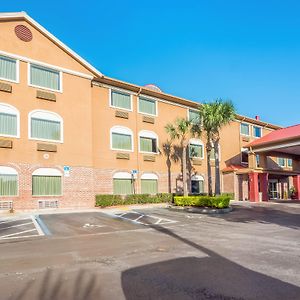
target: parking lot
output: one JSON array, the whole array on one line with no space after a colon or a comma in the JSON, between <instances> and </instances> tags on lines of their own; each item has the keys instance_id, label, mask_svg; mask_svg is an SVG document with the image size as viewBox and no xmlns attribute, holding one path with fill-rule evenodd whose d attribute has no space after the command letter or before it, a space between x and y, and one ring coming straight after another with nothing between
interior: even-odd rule
<instances>
[{"instance_id":1,"label":"parking lot","mask_svg":"<svg viewBox=\"0 0 300 300\"><path fill-rule=\"evenodd\" d=\"M32 219L15 220L10 223L8 219L0 221L0 229L4 227L0 243L0 281L1 299L273 299L299 299L300 285L299 259L300 255L300 204L262 204L239 203L234 205L233 212L221 215L203 215L171 211L165 208L138 208L134 210L110 209L81 213L61 213L41 214ZM21 238L9 239L15 235Z\"/></svg>"}]
</instances>

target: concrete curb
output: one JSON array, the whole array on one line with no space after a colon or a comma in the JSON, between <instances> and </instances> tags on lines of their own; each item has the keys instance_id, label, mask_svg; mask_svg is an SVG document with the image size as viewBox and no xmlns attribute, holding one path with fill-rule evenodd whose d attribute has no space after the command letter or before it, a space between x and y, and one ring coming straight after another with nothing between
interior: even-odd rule
<instances>
[{"instance_id":1,"label":"concrete curb","mask_svg":"<svg viewBox=\"0 0 300 300\"><path fill-rule=\"evenodd\" d=\"M231 212L233 209L231 206L227 208L222 209L208 208L189 207L171 206L171 204L168 208L171 210L183 212L195 213L204 214L222 214Z\"/></svg>"}]
</instances>

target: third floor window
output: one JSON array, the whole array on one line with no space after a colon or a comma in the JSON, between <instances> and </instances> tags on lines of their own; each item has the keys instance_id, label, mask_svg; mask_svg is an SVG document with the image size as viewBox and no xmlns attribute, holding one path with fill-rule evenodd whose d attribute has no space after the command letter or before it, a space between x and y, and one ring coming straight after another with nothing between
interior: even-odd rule
<instances>
[{"instance_id":1,"label":"third floor window","mask_svg":"<svg viewBox=\"0 0 300 300\"><path fill-rule=\"evenodd\" d=\"M10 81L17 81L18 79L17 72L17 61L14 59L9 58L2 56L0 56L0 79L2 79Z\"/></svg>"},{"instance_id":2,"label":"third floor window","mask_svg":"<svg viewBox=\"0 0 300 300\"><path fill-rule=\"evenodd\" d=\"M132 106L131 95L126 93L121 92L112 90L110 96L111 94L110 105L113 107L119 108L127 110L132 110Z\"/></svg>"}]
</instances>

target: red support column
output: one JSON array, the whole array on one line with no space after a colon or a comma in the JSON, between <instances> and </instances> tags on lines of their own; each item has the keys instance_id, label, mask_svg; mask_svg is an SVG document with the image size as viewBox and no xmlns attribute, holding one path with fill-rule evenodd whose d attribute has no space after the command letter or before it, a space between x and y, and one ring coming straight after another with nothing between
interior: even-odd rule
<instances>
[{"instance_id":1,"label":"red support column","mask_svg":"<svg viewBox=\"0 0 300 300\"><path fill-rule=\"evenodd\" d=\"M250 187L249 200L252 202L258 202L259 200L258 180L258 173L252 172L253 173L249 173L249 181Z\"/></svg>"},{"instance_id":2,"label":"red support column","mask_svg":"<svg viewBox=\"0 0 300 300\"><path fill-rule=\"evenodd\" d=\"M260 187L262 194L262 201L267 201L269 200L268 189L268 173L263 173L259 174L260 183Z\"/></svg>"},{"instance_id":3,"label":"red support column","mask_svg":"<svg viewBox=\"0 0 300 300\"><path fill-rule=\"evenodd\" d=\"M295 175L297 176L293 176L293 184L296 190L296 199L299 200L300 200L300 175Z\"/></svg>"}]
</instances>

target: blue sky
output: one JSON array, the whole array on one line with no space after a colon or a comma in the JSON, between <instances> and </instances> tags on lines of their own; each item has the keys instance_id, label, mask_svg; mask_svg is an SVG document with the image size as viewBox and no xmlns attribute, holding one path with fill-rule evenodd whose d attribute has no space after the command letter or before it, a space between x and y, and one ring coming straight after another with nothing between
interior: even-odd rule
<instances>
[{"instance_id":1,"label":"blue sky","mask_svg":"<svg viewBox=\"0 0 300 300\"><path fill-rule=\"evenodd\" d=\"M54 0L48 1L13 0L1 2L1 11L25 11L53 34L100 70L105 75L140 85L151 83L158 85L164 92L199 102L209 101L217 98L232 99L239 113L252 117L259 114L263 121L285 126L292 125L300 122L300 2L287 0L283 1L272 0L232 1L201 0L195 1L158 0L146 1L72 1Z\"/></svg>"}]
</instances>

